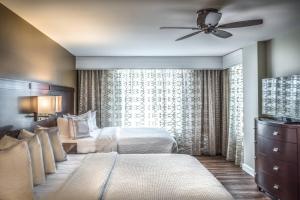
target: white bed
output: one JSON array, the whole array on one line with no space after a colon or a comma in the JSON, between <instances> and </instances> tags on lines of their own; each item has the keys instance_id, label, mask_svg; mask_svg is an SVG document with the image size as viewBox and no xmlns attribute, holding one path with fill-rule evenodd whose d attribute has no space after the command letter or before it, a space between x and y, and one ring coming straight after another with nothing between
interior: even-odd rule
<instances>
[{"instance_id":1,"label":"white bed","mask_svg":"<svg viewBox=\"0 0 300 200\"><path fill-rule=\"evenodd\" d=\"M118 154L113 152L111 153L99 153L80 155L73 155L69 157L69 161L58 163L58 169L56 174L48 176L46 184L34 188L36 200L113 200L169 200L233 200L233 198L215 177L200 163L194 158L188 155L172 154Z\"/></svg>"},{"instance_id":2,"label":"white bed","mask_svg":"<svg viewBox=\"0 0 300 200\"><path fill-rule=\"evenodd\" d=\"M160 128L129 128L111 127L107 127L102 129L98 129L90 133L91 137L79 139L76 140L77 144L77 152L80 153L108 152L117 152L121 154L133 154L156 153L170 153L177 152L177 144L175 140L169 132L164 129Z\"/></svg>"}]
</instances>

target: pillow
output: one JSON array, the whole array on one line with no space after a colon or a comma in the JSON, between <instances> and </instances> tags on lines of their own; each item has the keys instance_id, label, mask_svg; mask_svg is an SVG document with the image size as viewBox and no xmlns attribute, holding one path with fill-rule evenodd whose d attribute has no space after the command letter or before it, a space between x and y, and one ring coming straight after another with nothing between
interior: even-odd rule
<instances>
[{"instance_id":1,"label":"pillow","mask_svg":"<svg viewBox=\"0 0 300 200\"><path fill-rule=\"evenodd\" d=\"M90 129L93 130L99 129L97 125L96 116L96 112L98 111L93 111L91 112L90 125L91 125Z\"/></svg>"},{"instance_id":2,"label":"pillow","mask_svg":"<svg viewBox=\"0 0 300 200\"><path fill-rule=\"evenodd\" d=\"M57 119L57 124L60 136L64 138L69 138L71 137L70 133L69 126L68 118L63 118L61 117Z\"/></svg>"},{"instance_id":3,"label":"pillow","mask_svg":"<svg viewBox=\"0 0 300 200\"><path fill-rule=\"evenodd\" d=\"M46 182L44 167L43 157L42 153L42 149L40 141L37 135L25 130L21 130L21 131L18 137L20 139L24 139L28 144L31 160L32 171L33 179L33 184L36 185L42 184Z\"/></svg>"},{"instance_id":4,"label":"pillow","mask_svg":"<svg viewBox=\"0 0 300 200\"><path fill-rule=\"evenodd\" d=\"M85 118L71 118L73 119L69 119L70 126L71 132L73 132L74 137L72 138L75 139L89 137L90 137L89 119Z\"/></svg>"},{"instance_id":5,"label":"pillow","mask_svg":"<svg viewBox=\"0 0 300 200\"><path fill-rule=\"evenodd\" d=\"M98 129L97 125L96 124L96 111L90 111L92 110L87 111L87 112L77 116L76 115L72 115L68 114L63 116L67 118L69 117L74 118L74 117L81 118L88 119L89 129L91 131L96 130L94 129Z\"/></svg>"},{"instance_id":6,"label":"pillow","mask_svg":"<svg viewBox=\"0 0 300 200\"><path fill-rule=\"evenodd\" d=\"M52 148L55 160L56 161L58 162L67 160L67 155L63 148L59 135L59 132L57 127L45 128L46 127L37 126L37 129L41 129L45 130L48 134Z\"/></svg>"},{"instance_id":7,"label":"pillow","mask_svg":"<svg viewBox=\"0 0 300 200\"><path fill-rule=\"evenodd\" d=\"M35 132L38 136L40 140L41 143L43 156L45 173L47 174L51 173L55 173L56 172L56 168L54 156L50 140L48 134L45 130L41 129L36 129Z\"/></svg>"},{"instance_id":8,"label":"pillow","mask_svg":"<svg viewBox=\"0 0 300 200\"><path fill-rule=\"evenodd\" d=\"M90 137L89 120L89 118L71 117L70 116L68 117L69 121L69 127L72 138L75 139L87 137Z\"/></svg>"},{"instance_id":9,"label":"pillow","mask_svg":"<svg viewBox=\"0 0 300 200\"><path fill-rule=\"evenodd\" d=\"M4 136L0 141L0 189L0 199L7 200L20 200L18 199L27 200L31 200L34 198L33 191L32 170L31 165L31 161L28 146L26 142L15 139L8 136Z\"/></svg>"},{"instance_id":10,"label":"pillow","mask_svg":"<svg viewBox=\"0 0 300 200\"><path fill-rule=\"evenodd\" d=\"M5 135L4 136L0 141L0 150L2 149L6 149L19 142L19 140L9 136Z\"/></svg>"}]
</instances>

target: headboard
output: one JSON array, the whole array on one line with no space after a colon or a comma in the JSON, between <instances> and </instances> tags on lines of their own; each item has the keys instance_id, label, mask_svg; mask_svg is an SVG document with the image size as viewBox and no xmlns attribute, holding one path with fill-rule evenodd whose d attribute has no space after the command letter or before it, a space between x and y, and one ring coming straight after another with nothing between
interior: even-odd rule
<instances>
[{"instance_id":1,"label":"headboard","mask_svg":"<svg viewBox=\"0 0 300 200\"><path fill-rule=\"evenodd\" d=\"M62 111L60 114L68 113L73 114L74 112L74 88L61 86L38 82L19 80L0 78L0 138L5 134L11 133L12 135L17 134L18 130L24 128L32 130L34 126L39 125L48 126L52 126L56 125L56 117L51 117L42 121L34 122L34 118L27 115L29 114L20 113L19 108L19 102L20 98L24 97L33 96L41 96L45 95L52 96L62 96Z\"/></svg>"}]
</instances>

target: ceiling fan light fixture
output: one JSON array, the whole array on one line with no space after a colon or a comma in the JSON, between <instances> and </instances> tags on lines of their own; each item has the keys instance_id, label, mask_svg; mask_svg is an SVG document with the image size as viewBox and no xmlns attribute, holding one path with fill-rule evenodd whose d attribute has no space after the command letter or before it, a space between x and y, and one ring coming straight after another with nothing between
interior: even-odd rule
<instances>
[{"instance_id":1,"label":"ceiling fan light fixture","mask_svg":"<svg viewBox=\"0 0 300 200\"><path fill-rule=\"evenodd\" d=\"M237 28L239 28L253 26L259 25L263 23L262 19L251 20L239 21L219 25L219 22L222 16L222 12L221 14L217 9L209 8L207 9L202 9L197 11L198 16L197 19L197 27L161 27L161 29L186 29L197 30L197 31L177 39L176 41L177 41L189 38L200 33L211 34L212 34L217 37L226 39L232 36L233 35L229 32L220 29Z\"/></svg>"},{"instance_id":2,"label":"ceiling fan light fixture","mask_svg":"<svg viewBox=\"0 0 300 200\"><path fill-rule=\"evenodd\" d=\"M221 18L222 14L221 13L211 12L209 13L208 13L205 19L205 24L208 26L216 26L219 22Z\"/></svg>"}]
</instances>

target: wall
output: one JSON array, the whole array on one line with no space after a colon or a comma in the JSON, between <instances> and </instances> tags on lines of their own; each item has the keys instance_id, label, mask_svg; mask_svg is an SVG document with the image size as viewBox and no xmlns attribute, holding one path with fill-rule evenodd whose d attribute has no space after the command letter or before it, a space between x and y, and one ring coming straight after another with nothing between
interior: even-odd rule
<instances>
[{"instance_id":1,"label":"wall","mask_svg":"<svg viewBox=\"0 0 300 200\"><path fill-rule=\"evenodd\" d=\"M222 68L222 57L196 57L192 56L188 57L145 57L141 56L131 57L121 57L115 56L117 57L76 57L76 69L98 69L127 68L180 68L215 69L215 68L220 69Z\"/></svg>"},{"instance_id":2,"label":"wall","mask_svg":"<svg viewBox=\"0 0 300 200\"><path fill-rule=\"evenodd\" d=\"M40 81L47 82L59 85L74 87L75 89L76 84L75 57L51 39L24 20L15 14L0 3L0 61L1 59L0 68L0 73L1 77Z\"/></svg>"},{"instance_id":3,"label":"wall","mask_svg":"<svg viewBox=\"0 0 300 200\"><path fill-rule=\"evenodd\" d=\"M254 134L255 134L254 125L254 119L260 115L261 89L261 79L266 77L265 46L265 42L259 42L252 45L243 48L243 67L244 95L244 112L243 116L244 130L244 158L243 169L254 176L255 161L254 159L255 155Z\"/></svg>"},{"instance_id":4,"label":"wall","mask_svg":"<svg viewBox=\"0 0 300 200\"><path fill-rule=\"evenodd\" d=\"M267 69L268 77L274 77L287 76L295 74L300 74L300 29L282 35L275 38L271 40L266 42L267 46Z\"/></svg>"},{"instance_id":5,"label":"wall","mask_svg":"<svg viewBox=\"0 0 300 200\"><path fill-rule=\"evenodd\" d=\"M232 67L237 65L242 64L243 60L242 53L243 55L242 49L238 49L240 50L237 50L228 54L224 55L222 58L223 67L224 69Z\"/></svg>"}]
</instances>

